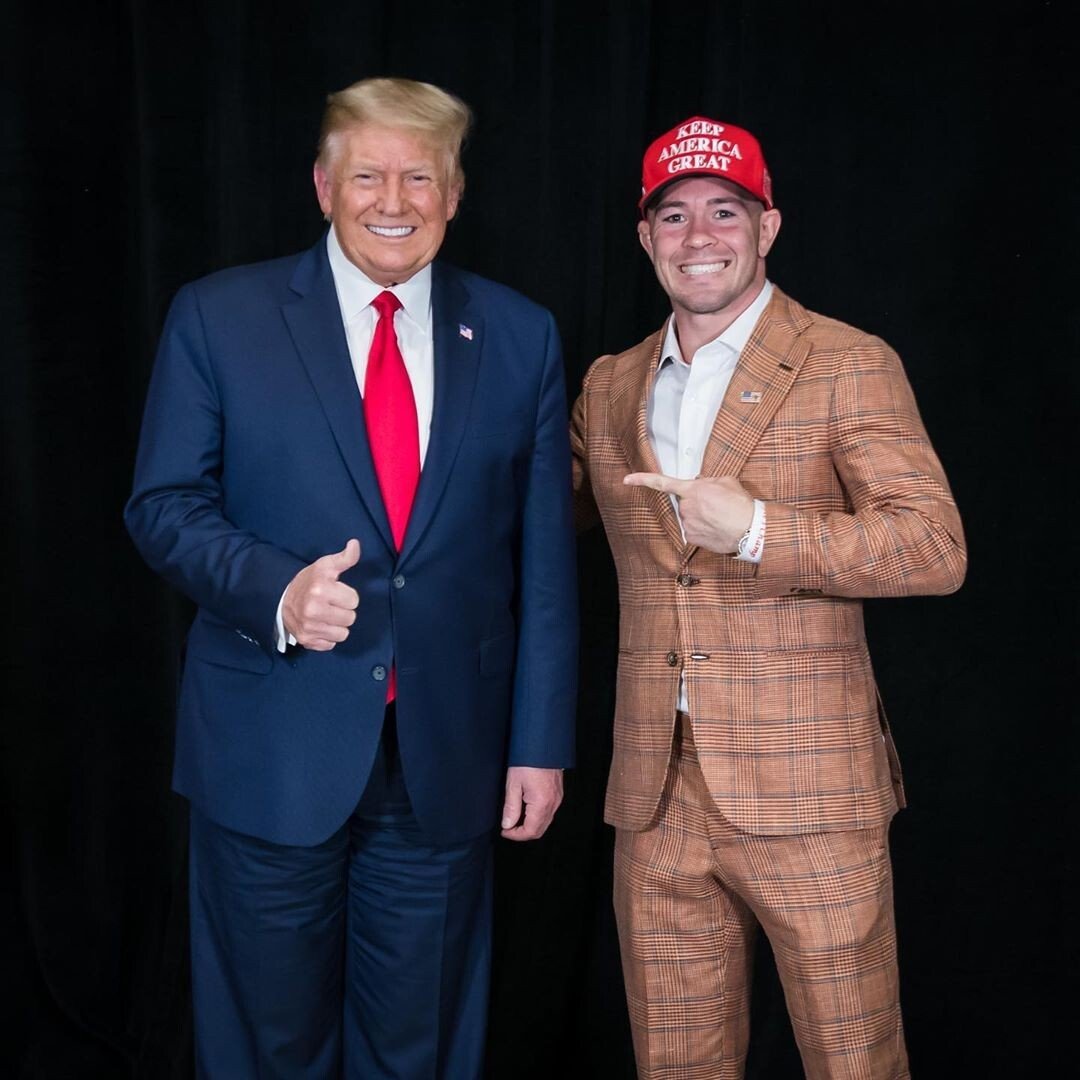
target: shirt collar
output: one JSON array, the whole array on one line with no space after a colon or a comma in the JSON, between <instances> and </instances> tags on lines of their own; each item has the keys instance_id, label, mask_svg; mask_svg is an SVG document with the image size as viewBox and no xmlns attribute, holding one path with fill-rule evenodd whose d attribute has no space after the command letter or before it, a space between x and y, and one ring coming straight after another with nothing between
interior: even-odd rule
<instances>
[{"instance_id":1,"label":"shirt collar","mask_svg":"<svg viewBox=\"0 0 1080 1080\"><path fill-rule=\"evenodd\" d=\"M707 354L716 351L730 351L737 359L746 345L757 322L768 303L774 290L772 283L767 279L757 297L722 333L699 349L698 354ZM674 316L668 320L663 344L657 364L657 370L662 369L668 361L683 360L676 333Z\"/></svg>"},{"instance_id":2,"label":"shirt collar","mask_svg":"<svg viewBox=\"0 0 1080 1080\"><path fill-rule=\"evenodd\" d=\"M351 262L340 245L332 224L327 233L327 253L344 322L348 324L369 307L375 297L385 290L383 286L373 281ZM431 293L432 271L429 263L407 280L388 289L400 300L405 314L420 328L430 333L431 315Z\"/></svg>"}]
</instances>

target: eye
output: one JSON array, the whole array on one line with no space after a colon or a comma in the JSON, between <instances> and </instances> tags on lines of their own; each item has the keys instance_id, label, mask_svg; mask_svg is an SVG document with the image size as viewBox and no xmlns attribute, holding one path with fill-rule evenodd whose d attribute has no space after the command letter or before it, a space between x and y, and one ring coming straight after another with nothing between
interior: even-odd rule
<instances>
[{"instance_id":1,"label":"eye","mask_svg":"<svg viewBox=\"0 0 1080 1080\"><path fill-rule=\"evenodd\" d=\"M685 215L677 211L673 211L663 215L661 219L664 224L681 224L685 219Z\"/></svg>"},{"instance_id":2,"label":"eye","mask_svg":"<svg viewBox=\"0 0 1080 1080\"><path fill-rule=\"evenodd\" d=\"M722 219L734 218L737 215L729 209L723 208L719 208L716 212L715 217Z\"/></svg>"}]
</instances>

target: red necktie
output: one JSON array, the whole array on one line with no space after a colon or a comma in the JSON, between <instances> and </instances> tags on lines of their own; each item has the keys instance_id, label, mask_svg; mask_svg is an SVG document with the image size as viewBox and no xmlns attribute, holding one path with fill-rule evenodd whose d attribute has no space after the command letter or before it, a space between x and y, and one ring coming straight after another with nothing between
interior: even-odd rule
<instances>
[{"instance_id":1,"label":"red necktie","mask_svg":"<svg viewBox=\"0 0 1080 1080\"><path fill-rule=\"evenodd\" d=\"M412 387L396 337L393 318L401 303L393 293L385 290L371 302L379 316L371 343L365 378L363 404L366 428L375 470L395 545L400 552L420 475L418 420ZM396 673L392 668L388 685L387 702L396 697Z\"/></svg>"},{"instance_id":2,"label":"red necktie","mask_svg":"<svg viewBox=\"0 0 1080 1080\"><path fill-rule=\"evenodd\" d=\"M376 473L396 548L400 551L408 522L420 474L418 422L412 387L396 337L393 316L402 304L392 292L384 291L371 302L379 315L368 358L363 399L365 422Z\"/></svg>"}]
</instances>

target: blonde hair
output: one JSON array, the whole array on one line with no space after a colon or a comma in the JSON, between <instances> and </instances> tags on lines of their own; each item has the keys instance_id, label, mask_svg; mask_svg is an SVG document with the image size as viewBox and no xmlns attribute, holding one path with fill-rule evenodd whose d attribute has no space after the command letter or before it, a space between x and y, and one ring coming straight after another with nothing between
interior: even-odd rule
<instances>
[{"instance_id":1,"label":"blonde hair","mask_svg":"<svg viewBox=\"0 0 1080 1080\"><path fill-rule=\"evenodd\" d=\"M327 104L323 114L318 145L318 160L325 165L333 154L334 136L348 128L367 123L416 132L447 153L447 178L458 187L464 187L464 175L460 161L461 147L472 122L472 113L466 104L455 96L432 84L401 78L369 78L355 83L327 97Z\"/></svg>"}]
</instances>

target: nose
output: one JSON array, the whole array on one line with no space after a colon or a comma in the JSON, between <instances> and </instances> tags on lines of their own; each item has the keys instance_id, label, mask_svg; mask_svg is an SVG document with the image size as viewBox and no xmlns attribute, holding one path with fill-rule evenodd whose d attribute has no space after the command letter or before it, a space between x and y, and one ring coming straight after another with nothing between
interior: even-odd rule
<instances>
[{"instance_id":1,"label":"nose","mask_svg":"<svg viewBox=\"0 0 1080 1080\"><path fill-rule=\"evenodd\" d=\"M686 246L696 249L702 249L715 244L716 240L709 226L709 215L694 215L691 220L686 236Z\"/></svg>"},{"instance_id":2,"label":"nose","mask_svg":"<svg viewBox=\"0 0 1080 1080\"><path fill-rule=\"evenodd\" d=\"M399 216L403 211L403 191L401 179L395 176L389 176L381 188L377 208L380 212L389 216Z\"/></svg>"}]
</instances>

